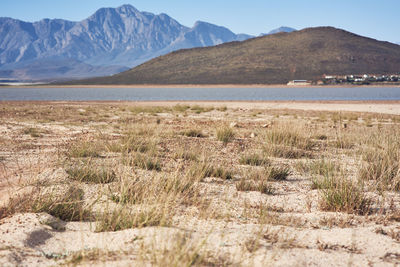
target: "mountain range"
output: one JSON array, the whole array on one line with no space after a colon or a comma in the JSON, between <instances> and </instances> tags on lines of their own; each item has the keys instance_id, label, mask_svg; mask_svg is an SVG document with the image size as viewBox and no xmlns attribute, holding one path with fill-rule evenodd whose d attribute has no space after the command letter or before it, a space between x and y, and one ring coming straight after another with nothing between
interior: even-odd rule
<instances>
[{"instance_id":1,"label":"mountain range","mask_svg":"<svg viewBox=\"0 0 400 267\"><path fill-rule=\"evenodd\" d=\"M321 79L324 74L331 75L366 74L394 74L400 72L400 46L389 42L385 42L357 35L347 31L330 27L316 27L288 33L284 32L250 39L242 42L232 42L210 47L180 50L151 60L128 71L108 77L79 81L80 84L283 84L295 79L308 80L314 80Z\"/></svg>"},{"instance_id":2,"label":"mountain range","mask_svg":"<svg viewBox=\"0 0 400 267\"><path fill-rule=\"evenodd\" d=\"M9 18L0 18L0 77L10 77L28 80L29 79L78 78L109 75L126 70L156 57L179 49L212 46L228 42L246 40L255 36L244 34L235 34L227 28L200 21L196 22L192 28L184 26L172 18L165 14L156 15L151 13L139 11L131 5L124 5L117 8L101 8L88 18L79 22L75 22L58 19L44 19L40 21L31 23ZM289 28L282 28L283 32Z\"/></svg>"}]
</instances>

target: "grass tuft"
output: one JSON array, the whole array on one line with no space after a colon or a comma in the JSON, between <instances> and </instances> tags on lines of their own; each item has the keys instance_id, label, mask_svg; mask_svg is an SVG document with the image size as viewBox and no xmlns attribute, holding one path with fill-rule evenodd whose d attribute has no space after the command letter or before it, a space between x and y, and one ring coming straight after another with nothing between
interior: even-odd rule
<instances>
[{"instance_id":1,"label":"grass tuft","mask_svg":"<svg viewBox=\"0 0 400 267\"><path fill-rule=\"evenodd\" d=\"M0 209L0 219L18 212L30 212L39 213L44 212L65 221L84 221L93 219L91 212L86 208L84 206L84 191L78 187L71 185L65 192L59 192L59 190L49 190L42 192L39 190L35 190L31 193L10 199L8 206L4 207Z\"/></svg>"},{"instance_id":2,"label":"grass tuft","mask_svg":"<svg viewBox=\"0 0 400 267\"><path fill-rule=\"evenodd\" d=\"M187 137L191 137L202 138L206 136L201 132L203 131L196 129L189 129L191 130L187 130L182 133L182 135L186 136Z\"/></svg>"},{"instance_id":3,"label":"grass tuft","mask_svg":"<svg viewBox=\"0 0 400 267\"><path fill-rule=\"evenodd\" d=\"M140 228L154 226L169 226L169 218L165 217L166 213L161 209L156 207L152 207L141 209L132 209L125 207L119 207L121 208L114 209L110 212L105 212L98 218L95 231L100 232L117 231L134 228Z\"/></svg>"},{"instance_id":4,"label":"grass tuft","mask_svg":"<svg viewBox=\"0 0 400 267\"><path fill-rule=\"evenodd\" d=\"M138 153L133 153L131 154L125 155L123 159L125 163L131 166L135 166L141 168L141 169L150 170L161 171L162 167L160 161L155 157L153 157L149 155Z\"/></svg>"},{"instance_id":5,"label":"grass tuft","mask_svg":"<svg viewBox=\"0 0 400 267\"><path fill-rule=\"evenodd\" d=\"M226 125L224 126L220 126L222 127L217 128L216 132L218 141L222 141L225 145L233 140L235 135L234 130L230 127Z\"/></svg>"},{"instance_id":6,"label":"grass tuft","mask_svg":"<svg viewBox=\"0 0 400 267\"><path fill-rule=\"evenodd\" d=\"M265 157L255 153L250 154L242 155L240 159L239 158L239 163L243 165L258 166L266 166L270 164L270 161Z\"/></svg>"},{"instance_id":7,"label":"grass tuft","mask_svg":"<svg viewBox=\"0 0 400 267\"><path fill-rule=\"evenodd\" d=\"M75 180L81 182L88 183L105 184L113 182L116 180L116 176L115 172L104 167L101 168L93 166L90 164L86 164L88 165L70 167L66 171L70 179Z\"/></svg>"},{"instance_id":8,"label":"grass tuft","mask_svg":"<svg viewBox=\"0 0 400 267\"><path fill-rule=\"evenodd\" d=\"M367 198L365 194L362 189L361 185L353 183L347 180L343 177L331 176L325 176L322 182L317 183L315 187L319 188L320 198L320 208L325 211L344 212L348 213L363 214L367 214L370 209L371 200Z\"/></svg>"}]
</instances>

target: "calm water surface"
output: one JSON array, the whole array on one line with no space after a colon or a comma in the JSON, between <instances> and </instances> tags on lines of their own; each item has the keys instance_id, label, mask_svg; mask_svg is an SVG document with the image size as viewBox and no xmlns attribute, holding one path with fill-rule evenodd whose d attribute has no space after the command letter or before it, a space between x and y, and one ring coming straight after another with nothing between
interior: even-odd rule
<instances>
[{"instance_id":1,"label":"calm water surface","mask_svg":"<svg viewBox=\"0 0 400 267\"><path fill-rule=\"evenodd\" d=\"M0 101L35 100L45 101L48 100L73 101L93 101L97 100L110 101L133 101L192 100L205 101L209 100L234 101L293 100L400 100L400 87L376 87L328 88L315 87L307 88L0 88Z\"/></svg>"}]
</instances>

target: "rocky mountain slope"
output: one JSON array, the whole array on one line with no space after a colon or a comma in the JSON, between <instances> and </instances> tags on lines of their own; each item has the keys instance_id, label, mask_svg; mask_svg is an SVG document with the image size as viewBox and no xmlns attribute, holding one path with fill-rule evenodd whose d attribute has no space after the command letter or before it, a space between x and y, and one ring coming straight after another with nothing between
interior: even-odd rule
<instances>
[{"instance_id":1,"label":"rocky mountain slope","mask_svg":"<svg viewBox=\"0 0 400 267\"><path fill-rule=\"evenodd\" d=\"M212 47L190 49L177 51L154 59L128 71L109 77L93 79L79 82L90 84L282 84L294 79L305 79L312 80L320 78L324 74L334 74L395 73L400 72L400 46L392 43L379 41L361 36L342 30L330 27L319 27L306 29L289 33L281 33L255 38L242 42L233 42Z\"/></svg>"},{"instance_id":2,"label":"rocky mountain slope","mask_svg":"<svg viewBox=\"0 0 400 267\"><path fill-rule=\"evenodd\" d=\"M29 73L31 64L38 65L34 61L39 60L40 64L45 64L45 61L74 68L81 77L104 75L104 66L121 66L111 68L109 74L114 73L124 66L133 67L155 57L178 49L218 45L222 43L247 39L253 36L242 34L237 35L226 28L203 22L198 22L191 28L186 27L164 13L157 15L151 13L139 11L131 5L124 5L117 8L102 8L85 20L78 22L74 22L57 19L45 19L38 22L31 23L9 18L0 18L0 70L3 74L8 73L16 73L16 69L24 69L24 73ZM79 71L82 63L93 65L90 72L83 70ZM42 76L54 77L55 72L43 73ZM59 72L56 76L65 76L69 74ZM25 78L35 78L36 76L24 75ZM97 67L101 66L101 71L95 71ZM48 66L43 69L49 68L54 70L53 66Z\"/></svg>"}]
</instances>

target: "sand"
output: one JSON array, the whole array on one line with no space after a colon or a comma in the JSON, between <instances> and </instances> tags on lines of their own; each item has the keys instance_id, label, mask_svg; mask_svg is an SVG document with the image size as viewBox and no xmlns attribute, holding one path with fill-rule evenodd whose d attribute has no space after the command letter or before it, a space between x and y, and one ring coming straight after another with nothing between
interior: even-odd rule
<instances>
[{"instance_id":1,"label":"sand","mask_svg":"<svg viewBox=\"0 0 400 267\"><path fill-rule=\"evenodd\" d=\"M235 186L241 177L235 177L231 180L223 180L217 177L207 177L201 184L205 197L212 200L210 214L197 217L199 207L183 207L175 212L172 227L148 227L98 233L94 222L65 222L45 213L17 213L0 220L0 266L52 266L62 264L85 266L162 266L179 265L177 258L197 253L205 258L200 262L205 266L395 266L400 264L400 223L398 219L391 219L400 209L400 195L396 192L385 192L384 199L374 192L369 192L373 198L381 200L382 212L369 215L360 215L320 210L318 190L310 190L310 177L297 172L294 163L308 159L295 159L273 158L274 164L289 164L293 171L287 180L273 183L275 194L269 195L253 191L240 193ZM336 131L350 131L352 139L366 131L379 132L381 128L393 126L400 113L400 101L372 102L286 102L184 102L180 101L146 102L32 102L0 102L0 132L2 138L0 152L0 204L6 203L9 197L22 192L33 182L71 183L60 163L64 158L68 145L75 142L80 138L98 138L100 132L115 139L121 136L120 128L130 123L158 127L157 118L164 132L178 133L185 129L200 128L207 138L171 137L167 140L160 140L162 149L171 157L179 142L195 147L202 146L212 155L212 160L238 171L247 169L236 162L243 151L259 151L257 135L282 122L292 124L298 123L305 128L305 132L312 131L327 135L327 150L316 151L316 159L326 156L345 165L351 176L355 176L360 161L357 152L360 147L340 149L330 147L328 142L334 140ZM167 106L172 107L178 105L227 107L227 111L215 110L197 113L189 110L185 113L175 113L161 112L155 115L151 111L133 109L143 107ZM236 139L225 146L216 140L214 132L216 126L223 122L230 123L237 133ZM84 184L85 195L95 195L110 189L108 185L90 185ZM255 218L262 205L269 206L268 224L260 224ZM23 129L35 127L43 130L43 136L36 138L23 133ZM330 119L338 114L342 113L346 128ZM151 171L134 170L139 176L156 175ZM175 159L166 163L168 168L175 168L179 161Z\"/></svg>"}]
</instances>

